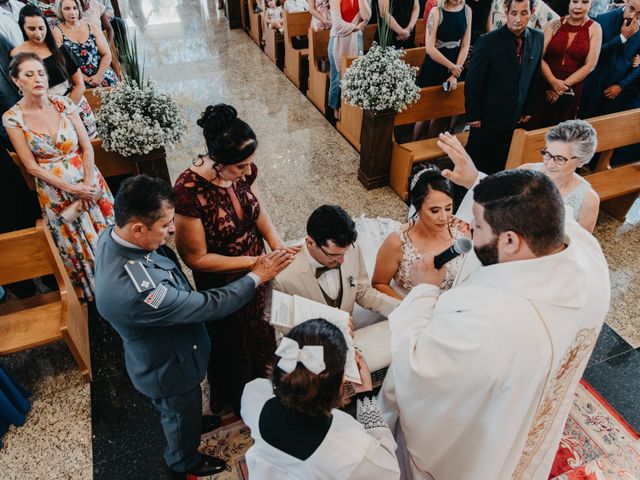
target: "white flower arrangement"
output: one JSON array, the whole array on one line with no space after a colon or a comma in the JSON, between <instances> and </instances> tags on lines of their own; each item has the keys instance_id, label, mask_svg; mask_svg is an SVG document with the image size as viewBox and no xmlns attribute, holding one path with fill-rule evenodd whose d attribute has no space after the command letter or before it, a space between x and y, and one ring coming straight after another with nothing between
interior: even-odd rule
<instances>
[{"instance_id":1,"label":"white flower arrangement","mask_svg":"<svg viewBox=\"0 0 640 480\"><path fill-rule=\"evenodd\" d=\"M170 145L179 141L186 127L181 110L169 94L160 92L152 82L147 82L141 87L134 81L126 79L108 91L104 90L100 92L102 104L97 113L97 123L98 135L102 142L103 148L107 151L114 151L124 156L143 155L161 147Z\"/></svg>"},{"instance_id":2,"label":"white flower arrangement","mask_svg":"<svg viewBox=\"0 0 640 480\"><path fill-rule=\"evenodd\" d=\"M341 83L342 95L348 103L366 110L380 111L390 109L397 111L402 111L420 98L419 89L415 82L418 69L406 63L402 59L406 53L402 50L398 50L393 47L382 47L374 42L367 54L356 59L346 71Z\"/></svg>"}]
</instances>

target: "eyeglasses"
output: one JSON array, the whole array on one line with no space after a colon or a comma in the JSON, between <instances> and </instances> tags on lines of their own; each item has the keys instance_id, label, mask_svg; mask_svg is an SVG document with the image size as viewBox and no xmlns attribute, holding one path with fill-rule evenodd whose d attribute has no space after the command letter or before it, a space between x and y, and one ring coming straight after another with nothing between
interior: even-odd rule
<instances>
[{"instance_id":1,"label":"eyeglasses","mask_svg":"<svg viewBox=\"0 0 640 480\"><path fill-rule=\"evenodd\" d=\"M561 155L552 155L547 149L543 149L539 152L542 156L544 161L548 161L552 160L558 166L563 166L570 160L565 157ZM579 157L574 156L570 159L578 159Z\"/></svg>"},{"instance_id":2,"label":"eyeglasses","mask_svg":"<svg viewBox=\"0 0 640 480\"><path fill-rule=\"evenodd\" d=\"M353 248L353 244L352 244L342 253L331 253L326 251L322 246L317 243L316 244L321 251L328 257L333 259L337 259L342 258Z\"/></svg>"}]
</instances>

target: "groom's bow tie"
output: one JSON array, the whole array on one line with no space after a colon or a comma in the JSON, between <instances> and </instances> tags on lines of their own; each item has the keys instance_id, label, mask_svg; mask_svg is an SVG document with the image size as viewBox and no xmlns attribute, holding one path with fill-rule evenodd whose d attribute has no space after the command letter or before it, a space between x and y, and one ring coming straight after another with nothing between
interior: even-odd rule
<instances>
[{"instance_id":1,"label":"groom's bow tie","mask_svg":"<svg viewBox=\"0 0 640 480\"><path fill-rule=\"evenodd\" d=\"M324 267L320 267L315 270L315 276L317 280L321 275L331 270L339 269L341 267L330 267L322 266Z\"/></svg>"}]
</instances>

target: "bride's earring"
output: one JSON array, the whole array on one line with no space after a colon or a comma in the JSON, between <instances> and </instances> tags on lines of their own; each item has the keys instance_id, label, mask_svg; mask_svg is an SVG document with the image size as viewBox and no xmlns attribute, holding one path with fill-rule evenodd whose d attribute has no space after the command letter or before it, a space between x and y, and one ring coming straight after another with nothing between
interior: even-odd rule
<instances>
[{"instance_id":1,"label":"bride's earring","mask_svg":"<svg viewBox=\"0 0 640 480\"><path fill-rule=\"evenodd\" d=\"M19 86L18 91L18 92L20 96L23 96L23 92L21 88Z\"/></svg>"}]
</instances>

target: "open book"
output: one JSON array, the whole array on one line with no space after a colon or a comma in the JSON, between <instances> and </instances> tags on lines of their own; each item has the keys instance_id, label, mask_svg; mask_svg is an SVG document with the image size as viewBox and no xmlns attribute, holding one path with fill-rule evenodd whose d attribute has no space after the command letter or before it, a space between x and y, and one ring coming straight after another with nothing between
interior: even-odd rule
<instances>
[{"instance_id":1,"label":"open book","mask_svg":"<svg viewBox=\"0 0 640 480\"><path fill-rule=\"evenodd\" d=\"M344 335L348 348L345 369L345 375L346 379L355 383L361 384L361 380L355 357L355 350L353 340L349 332L349 313L345 311L296 295L291 295L274 290L272 291L271 318L270 323L277 329L287 333L293 327L310 319L321 318L325 319L339 328Z\"/></svg>"}]
</instances>

